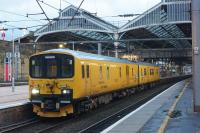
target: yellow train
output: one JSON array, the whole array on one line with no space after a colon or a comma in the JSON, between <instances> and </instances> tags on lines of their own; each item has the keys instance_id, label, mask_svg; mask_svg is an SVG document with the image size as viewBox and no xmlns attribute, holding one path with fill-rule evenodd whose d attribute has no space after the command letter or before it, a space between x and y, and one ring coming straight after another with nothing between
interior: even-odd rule
<instances>
[{"instance_id":1,"label":"yellow train","mask_svg":"<svg viewBox=\"0 0 200 133\"><path fill-rule=\"evenodd\" d=\"M132 62L126 60L86 53L78 51L74 51L66 49L53 49L36 54L30 57L29 68L30 66L29 92L30 100L33 105L33 111L38 115L44 117L59 117L66 116L73 113L78 113L83 112L96 107L100 104L110 102L113 98L127 95L130 93L134 93L136 89L143 87L145 85L151 85L160 79L158 66L146 63Z\"/></svg>"}]
</instances>

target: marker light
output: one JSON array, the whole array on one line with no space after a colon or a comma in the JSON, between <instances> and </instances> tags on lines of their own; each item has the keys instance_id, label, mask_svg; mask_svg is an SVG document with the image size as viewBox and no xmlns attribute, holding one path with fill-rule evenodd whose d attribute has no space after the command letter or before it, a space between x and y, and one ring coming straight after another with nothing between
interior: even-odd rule
<instances>
[{"instance_id":1,"label":"marker light","mask_svg":"<svg viewBox=\"0 0 200 133\"><path fill-rule=\"evenodd\" d=\"M62 94L69 94L71 92L68 90L64 89L63 91L62 89Z\"/></svg>"},{"instance_id":2,"label":"marker light","mask_svg":"<svg viewBox=\"0 0 200 133\"><path fill-rule=\"evenodd\" d=\"M32 94L39 94L39 89L35 88L32 89Z\"/></svg>"}]
</instances>

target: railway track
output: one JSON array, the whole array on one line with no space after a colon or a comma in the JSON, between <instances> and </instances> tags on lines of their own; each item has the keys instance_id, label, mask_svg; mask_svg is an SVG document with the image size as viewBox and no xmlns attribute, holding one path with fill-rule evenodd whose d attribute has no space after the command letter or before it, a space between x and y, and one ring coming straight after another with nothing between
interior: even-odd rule
<instances>
[{"instance_id":1,"label":"railway track","mask_svg":"<svg viewBox=\"0 0 200 133\"><path fill-rule=\"evenodd\" d=\"M0 87L12 86L11 85L13 84L10 82L3 82L5 83L1 82L0 83ZM15 82L15 86L26 85L28 85L28 82Z\"/></svg>"},{"instance_id":2,"label":"railway track","mask_svg":"<svg viewBox=\"0 0 200 133\"><path fill-rule=\"evenodd\" d=\"M147 94L144 98L144 94L139 97L137 97L137 101L134 102L134 103L124 107L123 109L119 109L119 110L113 113L110 113L110 115L104 116L98 120L92 121L93 117L96 115L97 117L102 115L98 115L100 111L96 112L98 113L93 112L88 115L88 114L84 117L89 117L85 119L84 118L80 118L68 120L63 121L54 125L50 126L36 132L39 133L62 132L68 132L73 133L77 132L82 133L93 133L100 132L120 119L124 116L131 112L137 108L141 105L153 98L155 96L168 88L170 86L167 86L160 90L161 89L157 90L157 89L151 93ZM82 121L83 122L78 122L78 121ZM74 126L70 126L70 124L72 125ZM85 116L80 116L83 117ZM82 124L85 123L87 124Z\"/></svg>"},{"instance_id":3,"label":"railway track","mask_svg":"<svg viewBox=\"0 0 200 133\"><path fill-rule=\"evenodd\" d=\"M99 121L84 129L78 132L79 133L98 133L102 131L103 130L116 122L131 112L139 107L143 104L150 100L151 99L165 90L167 89L161 89L163 90L159 90L154 92L150 95L146 97L140 99L136 102L126 107L111 115Z\"/></svg>"},{"instance_id":4,"label":"railway track","mask_svg":"<svg viewBox=\"0 0 200 133\"><path fill-rule=\"evenodd\" d=\"M33 121L17 125L16 123L14 126L3 129L0 128L0 132L6 133L10 132L17 133L15 132L25 133L29 132L30 133L49 133L53 132L60 133L64 132L77 133L77 132L82 133L95 132L93 133L99 132L103 130L107 127L111 125L123 117L137 108L141 105L148 101L158 94L165 90L170 86L173 84L171 83L156 87L153 89L146 90L141 93L137 93L133 95L117 100L105 105L103 105L96 109L82 114L76 118L71 117L55 119L49 119L40 120L42 119L37 119L37 121Z\"/></svg>"},{"instance_id":5,"label":"railway track","mask_svg":"<svg viewBox=\"0 0 200 133\"><path fill-rule=\"evenodd\" d=\"M10 132L16 130L20 128L23 128L25 126L32 125L30 124L38 123L40 120L41 119L34 118L21 122L9 125L0 127L0 133L5 133Z\"/></svg>"},{"instance_id":6,"label":"railway track","mask_svg":"<svg viewBox=\"0 0 200 133\"><path fill-rule=\"evenodd\" d=\"M35 132L39 133L46 129L54 126L59 124L64 121L66 121L66 118L65 120L61 119L57 119L51 120L49 121L48 119L36 117L37 118L34 118L18 123L2 127L0 127L0 133L23 133L32 132L36 133Z\"/></svg>"}]
</instances>

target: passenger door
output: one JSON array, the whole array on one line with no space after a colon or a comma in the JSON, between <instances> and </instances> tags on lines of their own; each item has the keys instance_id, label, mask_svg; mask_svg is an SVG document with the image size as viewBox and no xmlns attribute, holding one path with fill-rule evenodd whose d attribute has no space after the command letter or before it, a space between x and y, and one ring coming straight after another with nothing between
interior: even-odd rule
<instances>
[{"instance_id":1,"label":"passenger door","mask_svg":"<svg viewBox=\"0 0 200 133\"><path fill-rule=\"evenodd\" d=\"M126 73L127 85L129 85L129 66L127 64L126 69Z\"/></svg>"},{"instance_id":2,"label":"passenger door","mask_svg":"<svg viewBox=\"0 0 200 133\"><path fill-rule=\"evenodd\" d=\"M142 84L141 83L141 67L142 66L138 65L138 85Z\"/></svg>"},{"instance_id":3,"label":"passenger door","mask_svg":"<svg viewBox=\"0 0 200 133\"><path fill-rule=\"evenodd\" d=\"M87 95L91 95L92 94L91 90L92 92L91 87L91 79L90 81L91 74L90 67L88 63L86 63L85 66L85 87Z\"/></svg>"}]
</instances>

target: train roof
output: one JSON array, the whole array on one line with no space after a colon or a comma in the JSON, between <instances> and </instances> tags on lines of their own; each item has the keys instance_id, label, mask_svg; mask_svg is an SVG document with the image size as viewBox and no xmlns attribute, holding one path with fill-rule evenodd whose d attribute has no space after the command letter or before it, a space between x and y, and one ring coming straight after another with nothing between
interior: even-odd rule
<instances>
[{"instance_id":1,"label":"train roof","mask_svg":"<svg viewBox=\"0 0 200 133\"><path fill-rule=\"evenodd\" d=\"M59 52L63 53L67 53L70 54L75 57L81 59L89 59L93 60L106 61L117 62L121 63L134 64L139 64L151 66L156 66L158 65L142 62L132 62L125 59L122 59L111 57L100 55L88 53L84 52L71 50L67 49L53 49L45 51L41 52L43 53L52 53L50 52L61 53Z\"/></svg>"}]
</instances>

